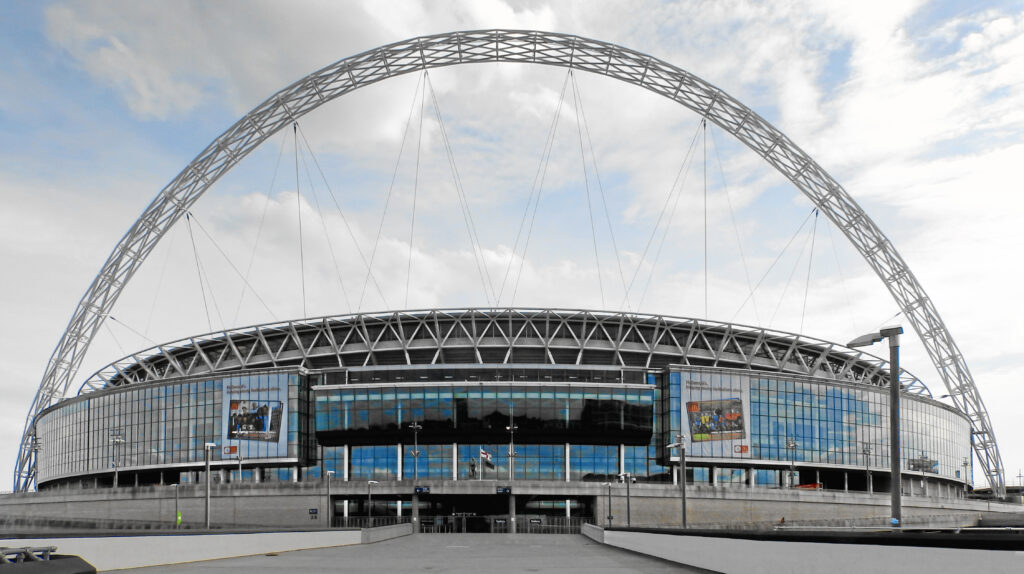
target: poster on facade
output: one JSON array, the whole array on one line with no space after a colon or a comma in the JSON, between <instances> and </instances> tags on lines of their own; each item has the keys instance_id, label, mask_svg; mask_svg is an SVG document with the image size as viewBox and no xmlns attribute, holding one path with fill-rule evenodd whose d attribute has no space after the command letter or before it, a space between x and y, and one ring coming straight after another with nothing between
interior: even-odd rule
<instances>
[{"instance_id":1,"label":"poster on facade","mask_svg":"<svg viewBox=\"0 0 1024 574\"><path fill-rule=\"evenodd\" d=\"M224 381L222 401L222 457L227 458L269 458L287 456L288 374L269 374L229 379Z\"/></svg>"},{"instance_id":2,"label":"poster on facade","mask_svg":"<svg viewBox=\"0 0 1024 574\"><path fill-rule=\"evenodd\" d=\"M738 398L727 398L723 399L687 402L686 406L689 423L691 440L694 442L743 439L745 435L745 425L742 400Z\"/></svg>"}]
</instances>

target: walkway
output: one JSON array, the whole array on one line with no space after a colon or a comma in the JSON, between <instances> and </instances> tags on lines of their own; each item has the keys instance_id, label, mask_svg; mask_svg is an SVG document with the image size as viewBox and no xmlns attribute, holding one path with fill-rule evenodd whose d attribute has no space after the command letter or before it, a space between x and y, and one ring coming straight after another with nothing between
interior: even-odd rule
<instances>
[{"instance_id":1,"label":"walkway","mask_svg":"<svg viewBox=\"0 0 1024 574\"><path fill-rule=\"evenodd\" d=\"M705 570L686 568L664 561L598 544L580 535L511 535L477 534L437 535L424 534L394 539L374 544L290 552L272 556L257 556L118 571L123 573L152 574L170 574L204 572L249 574L291 572L326 572L331 571L384 573L389 572L434 572L476 574L532 572L584 573L591 574L610 573L709 572Z\"/></svg>"}]
</instances>

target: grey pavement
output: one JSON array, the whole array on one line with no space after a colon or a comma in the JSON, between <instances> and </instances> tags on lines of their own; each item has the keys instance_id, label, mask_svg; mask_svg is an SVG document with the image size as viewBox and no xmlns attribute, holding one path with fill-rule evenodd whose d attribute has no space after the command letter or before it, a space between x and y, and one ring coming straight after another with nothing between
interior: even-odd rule
<instances>
[{"instance_id":1,"label":"grey pavement","mask_svg":"<svg viewBox=\"0 0 1024 574\"><path fill-rule=\"evenodd\" d=\"M604 572L631 573L683 572L706 573L703 569L689 568L665 561L598 544L580 535L554 535L532 534L503 535L487 534L423 534L416 536L408 536L373 544L288 552L272 555L262 555L117 571L123 573L154 574L170 574L204 572L256 574L266 572L292 571L297 572L432 572L482 574L518 572L600 573Z\"/></svg>"}]
</instances>

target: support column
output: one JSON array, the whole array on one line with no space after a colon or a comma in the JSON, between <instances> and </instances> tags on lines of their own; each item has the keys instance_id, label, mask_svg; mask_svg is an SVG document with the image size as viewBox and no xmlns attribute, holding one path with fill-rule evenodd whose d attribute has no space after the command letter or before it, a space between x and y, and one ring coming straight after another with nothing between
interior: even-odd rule
<instances>
[{"instance_id":1,"label":"support column","mask_svg":"<svg viewBox=\"0 0 1024 574\"><path fill-rule=\"evenodd\" d=\"M452 446L452 480L454 481L458 480L458 443L453 441Z\"/></svg>"},{"instance_id":2,"label":"support column","mask_svg":"<svg viewBox=\"0 0 1024 574\"><path fill-rule=\"evenodd\" d=\"M564 449L564 459L565 463L564 465L565 481L570 483L571 470L570 457L571 451L570 444L567 442ZM567 514L568 512L568 506L567 508Z\"/></svg>"},{"instance_id":3,"label":"support column","mask_svg":"<svg viewBox=\"0 0 1024 574\"><path fill-rule=\"evenodd\" d=\"M755 486L756 478L756 469L752 467L747 470L747 484L749 488L753 488Z\"/></svg>"},{"instance_id":4,"label":"support column","mask_svg":"<svg viewBox=\"0 0 1024 574\"><path fill-rule=\"evenodd\" d=\"M396 446L397 450L397 481L403 481L403 471L404 451L402 443L398 443Z\"/></svg>"},{"instance_id":5,"label":"support column","mask_svg":"<svg viewBox=\"0 0 1024 574\"><path fill-rule=\"evenodd\" d=\"M349 445L345 445L342 447L343 471L343 481L349 481Z\"/></svg>"},{"instance_id":6,"label":"support column","mask_svg":"<svg viewBox=\"0 0 1024 574\"><path fill-rule=\"evenodd\" d=\"M718 482L717 467L713 466L709 467L710 479L711 486L718 486Z\"/></svg>"},{"instance_id":7,"label":"support column","mask_svg":"<svg viewBox=\"0 0 1024 574\"><path fill-rule=\"evenodd\" d=\"M625 466L625 445L620 443L619 448L619 465L618 474L626 473Z\"/></svg>"},{"instance_id":8,"label":"support column","mask_svg":"<svg viewBox=\"0 0 1024 574\"><path fill-rule=\"evenodd\" d=\"M565 507L565 514L566 518L571 518L571 500L566 498L565 502L566 506Z\"/></svg>"},{"instance_id":9,"label":"support column","mask_svg":"<svg viewBox=\"0 0 1024 574\"><path fill-rule=\"evenodd\" d=\"M844 471L843 475L844 477L844 492L848 492L849 491L848 478L848 472Z\"/></svg>"},{"instance_id":10,"label":"support column","mask_svg":"<svg viewBox=\"0 0 1024 574\"><path fill-rule=\"evenodd\" d=\"M509 532L513 534L517 533L516 522L515 493L509 495Z\"/></svg>"}]
</instances>

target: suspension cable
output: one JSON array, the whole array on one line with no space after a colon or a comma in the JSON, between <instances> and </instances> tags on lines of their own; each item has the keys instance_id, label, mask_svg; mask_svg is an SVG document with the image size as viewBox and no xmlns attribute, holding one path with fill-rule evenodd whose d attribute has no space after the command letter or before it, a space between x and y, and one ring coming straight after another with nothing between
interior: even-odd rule
<instances>
[{"instance_id":1,"label":"suspension cable","mask_svg":"<svg viewBox=\"0 0 1024 574\"><path fill-rule=\"evenodd\" d=\"M808 262L807 275L805 286L805 291L802 311L801 316L801 320L799 333L803 333L804 321L809 291L809 287L814 251L816 235L816 230L818 222L818 210L815 210L814 222L812 227L811 242Z\"/></svg>"},{"instance_id":2,"label":"suspension cable","mask_svg":"<svg viewBox=\"0 0 1024 574\"><path fill-rule=\"evenodd\" d=\"M528 198L505 271L498 296L499 302L502 297L527 219L530 218L527 236L524 241L523 256L513 285L512 304L514 302L519 280L522 274L522 270L537 210L534 200L538 205L549 163L554 140L561 109L564 103L564 96L568 85L569 75L567 71L561 91L559 101L555 109L542 152L533 180ZM533 205L533 217L530 219L531 205ZM533 199L536 193L536 200Z\"/></svg>"},{"instance_id":3,"label":"suspension cable","mask_svg":"<svg viewBox=\"0 0 1024 574\"><path fill-rule=\"evenodd\" d=\"M191 218L189 213L186 213L186 223L193 251L196 268L206 316L208 324L208 328L211 333L213 331L210 316L209 309L206 298L206 294L203 281L203 277L199 261L199 257L194 238L191 226Z\"/></svg>"},{"instance_id":4,"label":"suspension cable","mask_svg":"<svg viewBox=\"0 0 1024 574\"><path fill-rule=\"evenodd\" d=\"M664 203L657 219L648 238L640 258L637 263L624 295L623 303L619 306L624 306L635 283L642 265L645 260L650 247L660 227L662 219L663 219L688 162L696 139L700 132L700 125L699 123L696 130L675 178L666 195Z\"/></svg>"},{"instance_id":5,"label":"suspension cable","mask_svg":"<svg viewBox=\"0 0 1024 574\"><path fill-rule=\"evenodd\" d=\"M255 257L262 234L262 230L264 226L270 203L272 190L275 186L285 147L284 142L279 147L279 152L270 183L265 194L263 208L257 232L249 258L243 280L243 284L231 325L236 325L247 288L248 279L251 273Z\"/></svg>"},{"instance_id":6,"label":"suspension cable","mask_svg":"<svg viewBox=\"0 0 1024 574\"><path fill-rule=\"evenodd\" d=\"M709 295L708 285L709 281L708 274L708 216L707 201L708 197L707 190L707 151L706 118L703 118L701 123L703 136L702 135L703 155L703 230L704 264L704 301L705 319L709 319L709 307L708 303Z\"/></svg>"},{"instance_id":7,"label":"suspension cable","mask_svg":"<svg viewBox=\"0 0 1024 574\"><path fill-rule=\"evenodd\" d=\"M816 208L814 208L808 214L795 232L769 267L756 284L750 291L747 296L733 315L729 322L733 323L748 301L752 298L754 293L761 285L798 235L803 228L814 214Z\"/></svg>"},{"instance_id":8,"label":"suspension cable","mask_svg":"<svg viewBox=\"0 0 1024 574\"><path fill-rule=\"evenodd\" d=\"M421 83L426 72L417 76L417 83L410 106L409 112L392 175L386 196L383 211L379 223L375 239L367 268L367 274L364 280L357 307L357 311L361 310L367 286L371 277L371 273L389 206L410 127L416 101L416 95L420 90ZM385 307L387 307L385 299Z\"/></svg>"},{"instance_id":9,"label":"suspension cable","mask_svg":"<svg viewBox=\"0 0 1024 574\"><path fill-rule=\"evenodd\" d=\"M407 272L404 305L408 309L408 302L411 278L411 273L415 224L416 215L418 184L420 169L421 152L423 136L423 125L425 102L425 92L426 86L424 82L420 99L420 113L418 130L414 179L412 203L412 211L410 219L409 246L407 262Z\"/></svg>"},{"instance_id":10,"label":"suspension cable","mask_svg":"<svg viewBox=\"0 0 1024 574\"><path fill-rule=\"evenodd\" d=\"M297 122L293 122L293 127L295 162L296 195L297 203L298 229L298 236L300 260L300 270L302 298L303 318L307 317L306 290L305 284L303 234L302 231L301 196L299 179L298 134L297 135L298 126Z\"/></svg>"},{"instance_id":11,"label":"suspension cable","mask_svg":"<svg viewBox=\"0 0 1024 574\"><path fill-rule=\"evenodd\" d=\"M728 184L723 169L721 157L712 125L712 129L709 132L711 136L712 150L716 158L727 204L733 229L743 268L748 290L753 290L748 266L743 248L738 226L736 221L735 212L731 200ZM760 324L759 312L756 300L752 295L751 301L754 311L756 323Z\"/></svg>"},{"instance_id":12,"label":"suspension cable","mask_svg":"<svg viewBox=\"0 0 1024 574\"><path fill-rule=\"evenodd\" d=\"M472 216L470 206L464 190L455 160L451 143L448 137L441 111L429 73L425 73L425 82L429 88L435 114L438 121L443 143L446 151L458 198L459 198L464 220L478 270L488 305L491 305L492 299L496 299L496 293L487 268L483 252Z\"/></svg>"},{"instance_id":13,"label":"suspension cable","mask_svg":"<svg viewBox=\"0 0 1024 574\"><path fill-rule=\"evenodd\" d=\"M831 226L829 221L826 217L824 224L826 231L836 263L836 267L841 279L841 284L844 296L845 307L849 316L851 328L853 332L860 332L857 321L852 309L851 301L847 283L842 268L834 240L831 231Z\"/></svg>"},{"instance_id":14,"label":"suspension cable","mask_svg":"<svg viewBox=\"0 0 1024 574\"><path fill-rule=\"evenodd\" d=\"M803 254L807 247L810 238L806 237L802 243L801 248L794 262L793 267L788 277L782 293L779 298L778 302L768 324L769 329L774 324L774 320L777 314L780 309L797 270ZM816 216L817 209L815 208L811 213Z\"/></svg>"},{"instance_id":15,"label":"suspension cable","mask_svg":"<svg viewBox=\"0 0 1024 574\"><path fill-rule=\"evenodd\" d=\"M356 237L335 195L315 154L311 153L311 158L340 216L348 234L361 260L366 267L369 278L373 283L379 295L384 303L385 307L391 307L387 304L387 300L376 278L372 273L370 264L367 260L363 251L360 247ZM298 133L307 149L312 150L312 149L300 125Z\"/></svg>"},{"instance_id":16,"label":"suspension cable","mask_svg":"<svg viewBox=\"0 0 1024 574\"><path fill-rule=\"evenodd\" d=\"M579 93L579 112L583 120L583 125L591 157L591 163L593 167L601 199L605 217L605 221L607 226L615 257L620 281L623 292L625 293L626 286L620 253L618 249L607 203L606 196L601 179L596 156L582 99L582 94ZM579 92L576 76L572 75L572 80L575 90ZM630 310L629 306L627 301L626 310Z\"/></svg>"},{"instance_id":17,"label":"suspension cable","mask_svg":"<svg viewBox=\"0 0 1024 574\"><path fill-rule=\"evenodd\" d=\"M641 309L649 288L653 281L654 274L663 248L674 220L674 215L683 194L692 163L697 134L695 133L686 154L682 168L682 179L676 188L675 199L673 203L657 249L649 271L647 280L637 305L637 309Z\"/></svg>"},{"instance_id":18,"label":"suspension cable","mask_svg":"<svg viewBox=\"0 0 1024 574\"><path fill-rule=\"evenodd\" d=\"M225 252L212 236L208 230L204 227L199 219L190 213L186 215L191 217L191 221L194 221L199 228L228 264L231 269L241 278L246 288L252 292L275 321L276 316L263 299L247 279L245 278ZM215 298L214 303L215 309L217 309ZM211 298L213 297L212 288L211 289Z\"/></svg>"},{"instance_id":19,"label":"suspension cable","mask_svg":"<svg viewBox=\"0 0 1024 574\"><path fill-rule=\"evenodd\" d=\"M313 200L321 225L329 251L335 272L345 303L347 309L351 312L351 304L346 290L344 284L331 238L318 197L317 191L313 181L305 155L302 155L302 164ZM307 150L311 157L315 156L313 152L307 145Z\"/></svg>"},{"instance_id":20,"label":"suspension cable","mask_svg":"<svg viewBox=\"0 0 1024 574\"><path fill-rule=\"evenodd\" d=\"M152 302L148 313L144 330L148 333L150 329L151 323L157 304L160 292L163 284L164 276L173 252L174 243L177 236L169 232L170 237L168 241L167 249L160 273L156 288L152 296Z\"/></svg>"},{"instance_id":21,"label":"suspension cable","mask_svg":"<svg viewBox=\"0 0 1024 574\"><path fill-rule=\"evenodd\" d=\"M124 322L109 314L107 316L110 320L119 324L134 334L143 339L149 343L155 346L157 343L145 335Z\"/></svg>"},{"instance_id":22,"label":"suspension cable","mask_svg":"<svg viewBox=\"0 0 1024 574\"><path fill-rule=\"evenodd\" d=\"M580 107L576 82L573 80L573 103L575 111L582 171L584 179L588 211L589 220L592 233L592 240L598 277L598 283L601 300L601 306L605 309L605 299L596 231L596 227L594 222L592 201L583 142L582 127L580 116ZM571 68L568 74L573 75Z\"/></svg>"}]
</instances>

